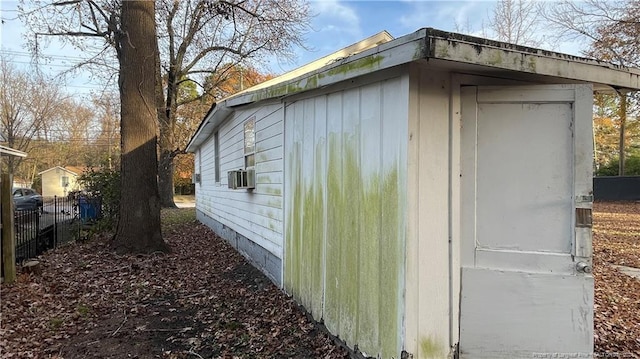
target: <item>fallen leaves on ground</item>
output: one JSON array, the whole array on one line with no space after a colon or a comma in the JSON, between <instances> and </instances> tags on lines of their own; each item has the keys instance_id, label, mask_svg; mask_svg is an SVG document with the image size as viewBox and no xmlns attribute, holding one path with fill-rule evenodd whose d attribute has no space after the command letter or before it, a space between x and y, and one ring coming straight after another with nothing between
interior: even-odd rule
<instances>
[{"instance_id":1,"label":"fallen leaves on ground","mask_svg":"<svg viewBox=\"0 0 640 359\"><path fill-rule=\"evenodd\" d=\"M301 308L224 241L215 236L207 227L194 221L194 209L177 209L163 211L163 234L173 251L168 255L118 255L109 249L109 241L105 238L65 246L46 253L39 258L43 271L39 276L21 275L16 283L2 286L0 342L0 355L4 358L208 358L247 358L284 357L345 358L349 354L331 339L320 326L312 321Z\"/></svg>"},{"instance_id":2,"label":"fallen leaves on ground","mask_svg":"<svg viewBox=\"0 0 640 359\"><path fill-rule=\"evenodd\" d=\"M640 203L632 202L619 202L615 203L594 203L594 224L593 233L595 293L595 316L594 320L595 332L595 352L604 357L629 358L640 358L640 280L622 273L613 265L621 265L640 268Z\"/></svg>"},{"instance_id":3,"label":"fallen leaves on ground","mask_svg":"<svg viewBox=\"0 0 640 359\"><path fill-rule=\"evenodd\" d=\"M294 357L335 358L349 357L347 352L337 345L290 299L226 243L193 219L193 209L163 211L163 234L173 250L169 255L119 256L109 250L107 238L69 245L49 252L39 258L44 271L39 276L21 275L16 284L1 286L1 302L0 355L4 358L124 358L234 358ZM640 281L619 272L613 265L622 265L640 268L640 203L596 203L594 207L595 346L595 350L601 357L640 358Z\"/></svg>"}]
</instances>

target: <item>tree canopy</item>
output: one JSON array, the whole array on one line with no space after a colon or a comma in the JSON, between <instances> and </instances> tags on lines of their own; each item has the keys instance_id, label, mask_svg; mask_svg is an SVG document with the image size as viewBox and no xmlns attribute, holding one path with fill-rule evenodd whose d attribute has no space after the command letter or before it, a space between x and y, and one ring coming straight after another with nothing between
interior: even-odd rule
<instances>
[{"instance_id":1,"label":"tree canopy","mask_svg":"<svg viewBox=\"0 0 640 359\"><path fill-rule=\"evenodd\" d=\"M173 206L173 158L184 150L179 144L186 142L177 129L179 122L178 108L194 101L205 101L209 93L217 91L218 77L210 75L224 73L226 69L253 64L262 64L270 57L290 59L296 46L303 45L304 35L309 28L310 12L308 4L305 0L191 0L187 1L169 0L157 0L156 5L156 18L158 39L157 96L158 117L160 128L159 186L162 206ZM32 51L36 53L46 44L45 35L59 36L63 42L72 45L88 54L86 60L79 62L78 66L88 67L103 78L114 79L117 72L113 59L121 49L116 37L122 32L120 14L121 0L79 0L55 2L36 8L31 7L31 1L21 0L22 18L32 32L30 43ZM179 91L189 82L196 84L198 96L180 98ZM201 118L191 118L191 122L197 122Z\"/></svg>"}]
</instances>

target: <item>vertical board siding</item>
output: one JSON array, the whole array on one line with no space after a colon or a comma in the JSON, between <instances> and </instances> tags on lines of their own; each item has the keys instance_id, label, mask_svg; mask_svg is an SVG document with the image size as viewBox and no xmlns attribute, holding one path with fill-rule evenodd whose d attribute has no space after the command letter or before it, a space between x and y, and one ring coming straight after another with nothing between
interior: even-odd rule
<instances>
[{"instance_id":1,"label":"vertical board siding","mask_svg":"<svg viewBox=\"0 0 640 359\"><path fill-rule=\"evenodd\" d=\"M335 238L340 238L340 231L341 209L338 205L341 201L342 185L341 181L342 175L342 150L336 146L342 141L342 110L343 102L342 93L336 93L328 96L327 117L327 163L327 232L325 261L324 268L326 278L324 312L325 325L336 335L340 335L339 329L340 319L339 313L340 301L340 280L339 271L341 256L340 241L336 241Z\"/></svg>"},{"instance_id":2,"label":"vertical board siding","mask_svg":"<svg viewBox=\"0 0 640 359\"><path fill-rule=\"evenodd\" d=\"M380 238L382 233L382 211L383 205L381 196L366 197L367 191L380 194L382 189L380 178L382 174L382 128L383 90L381 86L369 86L361 89L361 98L374 105L363 106L361 102L361 121L365 124L364 131L360 131L360 161L362 168L360 179L362 185L358 192L361 199L366 201L363 206L359 223L359 232L362 238ZM380 305L382 295L371 295L371 293L380 293L380 264L379 242L375 240L361 241L358 254L360 258L370 259L359 261L358 273L368 273L369 274L360 276L358 284L359 303L358 316L360 323L358 330L359 346L370 348L376 348L379 344L380 324L380 313L378 309Z\"/></svg>"},{"instance_id":3,"label":"vertical board siding","mask_svg":"<svg viewBox=\"0 0 640 359\"><path fill-rule=\"evenodd\" d=\"M411 114L409 121L411 130L411 149L409 153L410 172L409 193L408 205L411 211L407 244L406 338L405 349L417 358L444 358L449 354L450 310L451 301L449 284L450 276L449 258L450 168L449 122L450 114L450 75L445 72L435 71L426 67L419 66L412 69L410 102Z\"/></svg>"},{"instance_id":4,"label":"vertical board siding","mask_svg":"<svg viewBox=\"0 0 640 359\"><path fill-rule=\"evenodd\" d=\"M233 229L278 257L282 258L283 248L283 164L283 126L284 112L282 103L274 103L259 107L235 111L231 119L227 121L217 130L219 134L220 166L220 183L215 183L215 149L214 136L212 135L203 143L196 155L196 167L201 162L201 185L196 186L197 208L213 219ZM227 171L244 168L244 154L243 149L244 139L243 124L254 115L256 122L255 134L256 138L256 188L252 191L240 189L234 190L227 188Z\"/></svg>"},{"instance_id":5,"label":"vertical board siding","mask_svg":"<svg viewBox=\"0 0 640 359\"><path fill-rule=\"evenodd\" d=\"M404 259L406 191L408 93L408 79L403 77L289 103L285 112L285 194L285 245L284 278L285 288L312 313L316 320L322 320L330 331L369 356L399 357L403 330Z\"/></svg>"}]
</instances>

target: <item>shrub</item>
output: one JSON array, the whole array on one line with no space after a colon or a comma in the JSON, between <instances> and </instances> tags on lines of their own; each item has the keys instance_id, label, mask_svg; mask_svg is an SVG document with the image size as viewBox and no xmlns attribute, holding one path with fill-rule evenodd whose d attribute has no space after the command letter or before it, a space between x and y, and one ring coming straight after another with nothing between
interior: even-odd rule
<instances>
[{"instance_id":1,"label":"shrub","mask_svg":"<svg viewBox=\"0 0 640 359\"><path fill-rule=\"evenodd\" d=\"M625 176L636 176L640 175L640 155L636 154L632 154L625 159ZM597 176L618 176L618 171L619 161L618 157L615 157L607 164L599 168L596 173Z\"/></svg>"},{"instance_id":2,"label":"shrub","mask_svg":"<svg viewBox=\"0 0 640 359\"><path fill-rule=\"evenodd\" d=\"M120 196L120 172L104 168L99 170L91 170L78 177L78 181L85 190L86 194L89 198L101 198L102 206L102 224L109 228L113 228L116 222L117 218Z\"/></svg>"}]
</instances>

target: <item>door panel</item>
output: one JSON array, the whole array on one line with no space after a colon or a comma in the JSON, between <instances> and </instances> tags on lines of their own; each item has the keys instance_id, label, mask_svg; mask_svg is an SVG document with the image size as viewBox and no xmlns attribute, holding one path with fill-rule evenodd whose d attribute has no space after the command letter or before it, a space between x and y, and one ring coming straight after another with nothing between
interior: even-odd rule
<instances>
[{"instance_id":1,"label":"door panel","mask_svg":"<svg viewBox=\"0 0 640 359\"><path fill-rule=\"evenodd\" d=\"M557 86L485 87L462 87L461 175L461 247L460 358L524 358L543 353L591 353L593 346L593 276L575 270L577 260L590 262L591 252L575 257L575 246L590 247L576 242L575 207L589 207L590 203L577 203L576 198L589 198L590 188L582 177L590 172L582 169L591 165L590 147L583 137L591 138L590 118L584 116L591 105L590 93L579 86ZM580 243L590 242L590 229L581 230Z\"/></svg>"},{"instance_id":2,"label":"door panel","mask_svg":"<svg viewBox=\"0 0 640 359\"><path fill-rule=\"evenodd\" d=\"M571 133L572 111L570 104L563 103L559 104L482 103L478 105L477 156L477 201L476 205L477 221L477 248L483 248L540 251L570 253L572 236L569 225L572 212L572 138Z\"/></svg>"},{"instance_id":3,"label":"door panel","mask_svg":"<svg viewBox=\"0 0 640 359\"><path fill-rule=\"evenodd\" d=\"M593 339L593 319L592 315L593 299L592 280L572 280L571 276L510 271L499 271L481 268L463 268L464 283L461 300L464 305L460 337L460 357L478 359L549 357L550 353L564 353L556 357L573 357L586 358L579 353L590 353Z\"/></svg>"}]
</instances>

